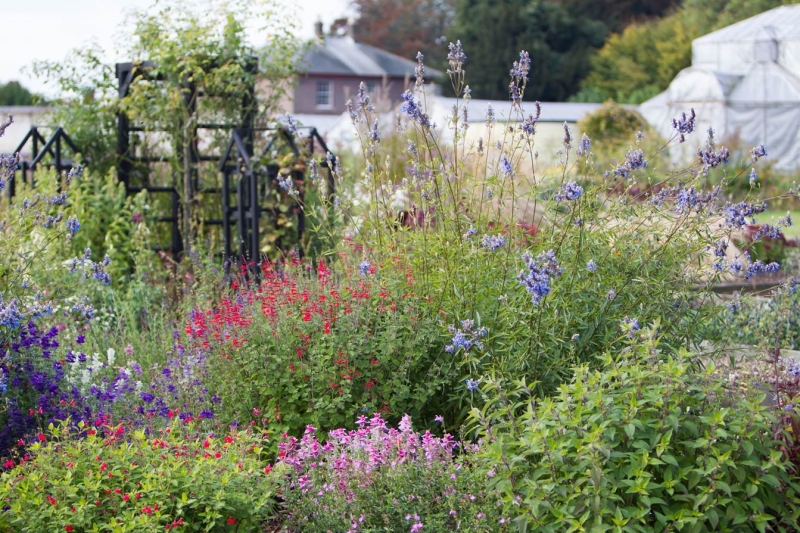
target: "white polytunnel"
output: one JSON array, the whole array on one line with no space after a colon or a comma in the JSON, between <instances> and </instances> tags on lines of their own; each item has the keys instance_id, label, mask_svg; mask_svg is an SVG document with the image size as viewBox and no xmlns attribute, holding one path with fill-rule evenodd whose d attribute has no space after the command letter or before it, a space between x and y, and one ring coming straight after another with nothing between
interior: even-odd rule
<instances>
[{"instance_id":1,"label":"white polytunnel","mask_svg":"<svg viewBox=\"0 0 800 533\"><path fill-rule=\"evenodd\" d=\"M697 146L705 142L705 131L712 126L717 139L739 143L741 148L763 144L767 147L769 158L777 168L787 170L800 169L800 5L790 5L776 8L694 40L692 65L679 73L666 91L641 104L639 110L652 126L667 139L673 135L672 120L694 107L697 117L696 133L690 141Z\"/></svg>"}]
</instances>

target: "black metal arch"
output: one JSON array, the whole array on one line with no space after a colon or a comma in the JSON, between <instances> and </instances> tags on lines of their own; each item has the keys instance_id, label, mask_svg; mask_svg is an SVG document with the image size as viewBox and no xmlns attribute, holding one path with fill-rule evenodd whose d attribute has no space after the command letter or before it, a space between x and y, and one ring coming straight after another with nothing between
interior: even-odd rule
<instances>
[{"instance_id":1,"label":"black metal arch","mask_svg":"<svg viewBox=\"0 0 800 533\"><path fill-rule=\"evenodd\" d=\"M32 125L30 129L13 153L23 153L30 142L32 155L31 159L23 159L19 161L18 168L21 174L22 181L34 187L34 174L38 166L43 165L55 169L60 174L71 169L75 163L75 158L80 151L65 131L59 126L44 126ZM7 188L7 197L10 202L16 192L16 179L11 179ZM53 129L52 135L46 139L41 129ZM66 158L65 150L71 152L72 158Z\"/></svg>"},{"instance_id":2,"label":"black metal arch","mask_svg":"<svg viewBox=\"0 0 800 533\"><path fill-rule=\"evenodd\" d=\"M127 194L135 194L143 190L153 194L166 194L170 196L170 214L159 218L155 221L169 224L171 237L169 251L176 256L183 252L183 241L180 224L182 208L179 191L175 185L169 186L151 184L148 177L144 184L132 184L135 165L170 161L165 157L137 157L132 150L131 135L140 132L157 132L141 127L132 125L129 117L122 111L117 114L118 123L117 134L117 170L118 178L125 186ZM198 145L199 134L200 130L229 130L240 128L251 132L255 123L255 85L251 84L242 102L244 113L242 122L237 124L197 123L191 126L190 134L189 163L191 174L191 187L190 194L194 198L198 193L223 195L222 188L201 188L199 180L198 162L217 162L220 157L202 153ZM129 93L132 84L139 78L143 78L154 81L163 81L163 77L158 71L154 62L148 61L116 63L116 75L118 82L118 95L120 99L125 98ZM187 81L181 84L184 91L184 104L189 115L194 113L200 93L197 87ZM258 67L257 58L251 57L245 62L245 70L250 73L256 73ZM206 219L201 222L206 226L223 225L223 219ZM244 143L252 149L252 135L245 136ZM213 67L217 62L211 61L208 66ZM226 249L230 246L226 241Z\"/></svg>"},{"instance_id":3,"label":"black metal arch","mask_svg":"<svg viewBox=\"0 0 800 533\"><path fill-rule=\"evenodd\" d=\"M222 221L226 259L234 256L233 243L234 239L233 226L236 225L236 237L239 247L238 255L258 264L261 254L261 223L264 216L274 223L278 214L272 209L262 205L261 200L277 186L279 168L275 165L267 165L262 168L256 168L255 159L266 154L279 142L284 142L296 157L302 154L295 134L283 127L266 127L249 130L234 129L219 164L222 175ZM311 157L318 147L327 155L330 151L315 127L300 127L297 132ZM298 237L302 238L305 228L304 197L302 188L289 210L296 212ZM254 154L252 144L247 144L246 139L252 139L255 133L269 133L269 139L260 154ZM326 170L328 201L332 199L335 192L333 170L326 157L320 166ZM293 180L306 180L302 172L293 171ZM301 248L297 251L302 258L305 251ZM234 194L235 203L231 201Z\"/></svg>"}]
</instances>

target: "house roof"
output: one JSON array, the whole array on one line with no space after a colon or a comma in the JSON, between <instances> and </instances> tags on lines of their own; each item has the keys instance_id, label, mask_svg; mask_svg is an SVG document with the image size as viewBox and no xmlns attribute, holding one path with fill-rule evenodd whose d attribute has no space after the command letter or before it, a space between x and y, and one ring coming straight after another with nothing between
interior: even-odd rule
<instances>
[{"instance_id":1,"label":"house roof","mask_svg":"<svg viewBox=\"0 0 800 533\"><path fill-rule=\"evenodd\" d=\"M415 74L416 62L366 44L356 42L350 37L328 36L312 44L304 56L301 67L308 74L333 74L372 77L406 77L413 78ZM440 71L426 67L427 77L437 77L443 75Z\"/></svg>"},{"instance_id":2,"label":"house roof","mask_svg":"<svg viewBox=\"0 0 800 533\"><path fill-rule=\"evenodd\" d=\"M778 7L695 39L693 42L701 44L740 41L756 41L768 39L784 40L795 39L800 39L800 4ZM765 28L769 28L769 32L765 32Z\"/></svg>"}]
</instances>

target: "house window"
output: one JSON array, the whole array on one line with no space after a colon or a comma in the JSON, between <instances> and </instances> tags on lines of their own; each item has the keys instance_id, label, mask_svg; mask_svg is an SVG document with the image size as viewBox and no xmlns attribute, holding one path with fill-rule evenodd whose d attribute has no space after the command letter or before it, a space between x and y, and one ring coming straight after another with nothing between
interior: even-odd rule
<instances>
[{"instance_id":1,"label":"house window","mask_svg":"<svg viewBox=\"0 0 800 533\"><path fill-rule=\"evenodd\" d=\"M316 106L320 108L328 108L332 107L331 81L326 80L317 80L316 102Z\"/></svg>"},{"instance_id":2,"label":"house window","mask_svg":"<svg viewBox=\"0 0 800 533\"><path fill-rule=\"evenodd\" d=\"M367 81L366 84L366 89L368 94L373 95L375 94L377 87L377 83L374 81Z\"/></svg>"}]
</instances>

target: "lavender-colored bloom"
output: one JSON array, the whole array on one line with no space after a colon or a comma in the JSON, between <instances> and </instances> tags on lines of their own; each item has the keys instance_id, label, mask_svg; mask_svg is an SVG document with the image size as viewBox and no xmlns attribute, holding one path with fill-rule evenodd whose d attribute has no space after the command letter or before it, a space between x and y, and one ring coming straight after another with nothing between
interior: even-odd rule
<instances>
[{"instance_id":1,"label":"lavender-colored bloom","mask_svg":"<svg viewBox=\"0 0 800 533\"><path fill-rule=\"evenodd\" d=\"M18 310L18 299L14 298L7 302L4 302L3 294L0 294L0 326L4 326L10 328L17 329L20 325L25 316Z\"/></svg>"},{"instance_id":2,"label":"lavender-colored bloom","mask_svg":"<svg viewBox=\"0 0 800 533\"><path fill-rule=\"evenodd\" d=\"M431 127L430 119L427 114L423 113L419 105L414 99L413 94L408 90L401 94L403 101L401 107L401 111L409 117L410 119L426 129L430 129Z\"/></svg>"},{"instance_id":3,"label":"lavender-colored bloom","mask_svg":"<svg viewBox=\"0 0 800 533\"><path fill-rule=\"evenodd\" d=\"M472 392L478 390L479 386L479 382L473 379L466 379L465 382L467 390Z\"/></svg>"},{"instance_id":4,"label":"lavender-colored bloom","mask_svg":"<svg viewBox=\"0 0 800 533\"><path fill-rule=\"evenodd\" d=\"M682 113L681 117L672 121L673 128L679 135L679 142L681 143L685 142L685 135L693 132L695 128L695 123L696 115L694 109L690 108L690 117L687 117L686 112Z\"/></svg>"},{"instance_id":5,"label":"lavender-colored bloom","mask_svg":"<svg viewBox=\"0 0 800 533\"><path fill-rule=\"evenodd\" d=\"M420 89L424 83L425 69L423 61L425 56L419 50L416 56L417 64L415 68L415 76L416 74L415 85L416 89Z\"/></svg>"},{"instance_id":6,"label":"lavender-colored bloom","mask_svg":"<svg viewBox=\"0 0 800 533\"><path fill-rule=\"evenodd\" d=\"M710 168L714 168L727 162L730 156L728 149L722 147L718 150L714 150L712 146L707 146L706 148L698 150L697 155L699 159L699 162Z\"/></svg>"},{"instance_id":7,"label":"lavender-colored bloom","mask_svg":"<svg viewBox=\"0 0 800 533\"><path fill-rule=\"evenodd\" d=\"M447 73L459 74L463 73L463 63L466 61L467 57L464 53L461 41L457 40L455 44L451 42L448 47L449 51L447 57L450 67Z\"/></svg>"},{"instance_id":8,"label":"lavender-colored bloom","mask_svg":"<svg viewBox=\"0 0 800 533\"><path fill-rule=\"evenodd\" d=\"M763 144L753 147L750 151L751 157L754 162L758 160L759 158L768 156L766 148Z\"/></svg>"},{"instance_id":9,"label":"lavender-colored bloom","mask_svg":"<svg viewBox=\"0 0 800 533\"><path fill-rule=\"evenodd\" d=\"M749 265L746 272L745 279L750 279L753 275L764 274L771 274L776 272L780 269L780 264L776 262L765 264L759 260L757 260Z\"/></svg>"},{"instance_id":10,"label":"lavender-colored bloom","mask_svg":"<svg viewBox=\"0 0 800 533\"><path fill-rule=\"evenodd\" d=\"M491 251L495 251L502 247L506 244L506 238L501 235L485 235L481 240L481 246L485 249Z\"/></svg>"},{"instance_id":11,"label":"lavender-colored bloom","mask_svg":"<svg viewBox=\"0 0 800 533\"><path fill-rule=\"evenodd\" d=\"M363 259L359 265L359 269L362 276L365 276L370 273L370 270L372 266L370 262L366 259Z\"/></svg>"},{"instance_id":12,"label":"lavender-colored bloom","mask_svg":"<svg viewBox=\"0 0 800 533\"><path fill-rule=\"evenodd\" d=\"M597 268L597 267L596 263L592 260L590 260L589 262L588 260L586 267L589 272L595 272Z\"/></svg>"},{"instance_id":13,"label":"lavender-colored bloom","mask_svg":"<svg viewBox=\"0 0 800 533\"><path fill-rule=\"evenodd\" d=\"M560 192L554 194L554 199L558 201L564 200L571 201L577 200L583 193L582 187L574 181L565 183Z\"/></svg>"},{"instance_id":14,"label":"lavender-colored bloom","mask_svg":"<svg viewBox=\"0 0 800 533\"><path fill-rule=\"evenodd\" d=\"M627 178L630 174L633 171L640 168L644 168L648 167L648 164L644 157L644 154L642 150L636 149L638 150L630 150L627 152L625 161L612 170L612 174L620 177Z\"/></svg>"},{"instance_id":15,"label":"lavender-colored bloom","mask_svg":"<svg viewBox=\"0 0 800 533\"><path fill-rule=\"evenodd\" d=\"M369 141L376 143L380 143L380 134L378 120L375 118L372 128L369 133Z\"/></svg>"},{"instance_id":16,"label":"lavender-colored bloom","mask_svg":"<svg viewBox=\"0 0 800 533\"><path fill-rule=\"evenodd\" d=\"M512 177L514 174L514 172L512 164L508 157L504 153L500 158L500 169L506 177Z\"/></svg>"},{"instance_id":17,"label":"lavender-colored bloom","mask_svg":"<svg viewBox=\"0 0 800 533\"><path fill-rule=\"evenodd\" d=\"M568 149L571 145L571 133L568 125L566 121L563 124L564 138L563 136L562 142L563 146L567 147Z\"/></svg>"},{"instance_id":18,"label":"lavender-colored bloom","mask_svg":"<svg viewBox=\"0 0 800 533\"><path fill-rule=\"evenodd\" d=\"M551 250L538 255L534 258L527 252L522 255L522 258L526 264L527 270L521 271L517 278L519 282L531 296L533 304L538 305L545 296L551 292L550 282L553 277L560 277L562 271L557 262L555 255Z\"/></svg>"},{"instance_id":19,"label":"lavender-colored bloom","mask_svg":"<svg viewBox=\"0 0 800 533\"><path fill-rule=\"evenodd\" d=\"M749 175L749 183L750 187L755 187L757 183L758 179L758 174L755 170L753 167Z\"/></svg>"},{"instance_id":20,"label":"lavender-colored bloom","mask_svg":"<svg viewBox=\"0 0 800 533\"><path fill-rule=\"evenodd\" d=\"M640 330L640 325L637 318L631 318L626 316L623 320L622 323L623 328L627 330L628 337L633 338L636 331Z\"/></svg>"},{"instance_id":21,"label":"lavender-colored bloom","mask_svg":"<svg viewBox=\"0 0 800 533\"><path fill-rule=\"evenodd\" d=\"M520 127L524 134L531 136L535 135L535 131L536 119L531 115L530 115L525 119Z\"/></svg>"},{"instance_id":22,"label":"lavender-colored bloom","mask_svg":"<svg viewBox=\"0 0 800 533\"><path fill-rule=\"evenodd\" d=\"M584 133L581 137L579 141L578 147L576 151L576 155L580 157L589 155L591 148L591 141L589 137Z\"/></svg>"},{"instance_id":23,"label":"lavender-colored bloom","mask_svg":"<svg viewBox=\"0 0 800 533\"><path fill-rule=\"evenodd\" d=\"M475 226L470 226L470 228L465 232L464 237L465 239L470 240L473 236L477 234L477 230L473 227Z\"/></svg>"},{"instance_id":24,"label":"lavender-colored bloom","mask_svg":"<svg viewBox=\"0 0 800 533\"><path fill-rule=\"evenodd\" d=\"M278 175L277 180L279 187L286 191L290 196L299 196L299 191L295 188L294 181L288 176Z\"/></svg>"},{"instance_id":25,"label":"lavender-colored bloom","mask_svg":"<svg viewBox=\"0 0 800 533\"><path fill-rule=\"evenodd\" d=\"M512 108L521 109L521 97L520 90L516 82L512 80L509 85L509 96L512 103Z\"/></svg>"},{"instance_id":26,"label":"lavender-colored bloom","mask_svg":"<svg viewBox=\"0 0 800 533\"><path fill-rule=\"evenodd\" d=\"M519 55L519 61L515 61L510 72L510 76L527 83L528 77L528 73L530 69L531 63L529 52L522 50Z\"/></svg>"},{"instance_id":27,"label":"lavender-colored bloom","mask_svg":"<svg viewBox=\"0 0 800 533\"><path fill-rule=\"evenodd\" d=\"M741 228L748 223L748 219L753 220L754 215L762 213L767 209L767 204L764 202L747 203L749 202L740 202L735 204L727 204L722 209L726 219L726 225L729 227Z\"/></svg>"},{"instance_id":28,"label":"lavender-colored bloom","mask_svg":"<svg viewBox=\"0 0 800 533\"><path fill-rule=\"evenodd\" d=\"M453 336L451 343L444 348L447 353L454 353L460 350L468 352L474 347L479 349L483 349L484 345L480 340L488 334L488 330L483 327L476 329L474 327L474 321L470 320L465 320L461 321L461 328L458 329L451 325L448 329Z\"/></svg>"},{"instance_id":29,"label":"lavender-colored bloom","mask_svg":"<svg viewBox=\"0 0 800 533\"><path fill-rule=\"evenodd\" d=\"M492 126L495 122L495 113L491 105L492 104L488 104L485 117L486 117L486 122L487 126Z\"/></svg>"}]
</instances>

